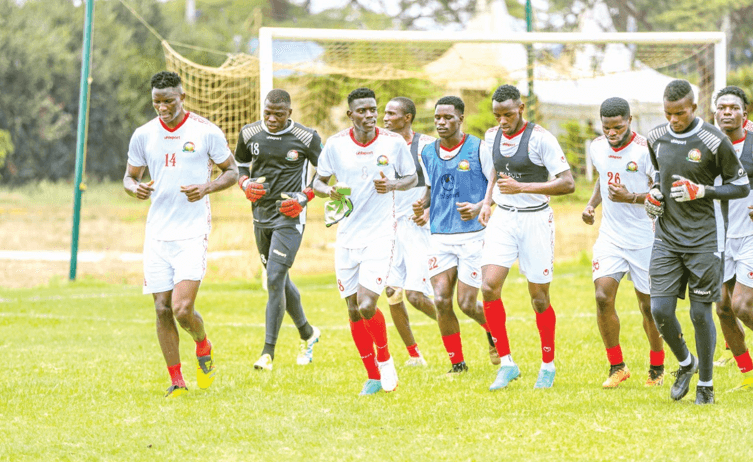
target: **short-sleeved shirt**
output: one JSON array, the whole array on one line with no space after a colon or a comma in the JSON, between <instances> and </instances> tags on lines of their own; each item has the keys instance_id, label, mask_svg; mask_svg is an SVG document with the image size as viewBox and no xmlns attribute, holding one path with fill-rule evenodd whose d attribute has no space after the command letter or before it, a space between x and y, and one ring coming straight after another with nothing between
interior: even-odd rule
<instances>
[{"instance_id":1,"label":"short-sleeved shirt","mask_svg":"<svg viewBox=\"0 0 753 462\"><path fill-rule=\"evenodd\" d=\"M727 201L722 201L722 207L715 208L713 200L706 197L686 202L678 202L671 198L671 188L674 181L673 175L682 176L697 184L710 185L733 184L739 185L748 184L747 175L740 162L728 137L715 127L698 118L690 130L681 134L674 133L668 123L655 127L647 136L650 156L654 168L659 172L661 188L665 206L663 215L656 220L655 244L675 252L692 253L720 252L724 251L726 218L724 211Z\"/></svg>"},{"instance_id":2,"label":"short-sleeved shirt","mask_svg":"<svg viewBox=\"0 0 753 462\"><path fill-rule=\"evenodd\" d=\"M426 183L422 184L417 183L416 186L406 191L395 191L396 199L397 219L413 215L412 204L423 197L425 193ZM416 149L417 156L413 159L417 169L421 169L423 173L423 177L426 178L426 173L421 156L421 153L425 146L434 142L435 138L420 133L418 140L418 144L415 148L412 143L408 143L408 147L411 152L411 157L413 157L413 150ZM428 229L428 223L424 226Z\"/></svg>"},{"instance_id":3,"label":"short-sleeved shirt","mask_svg":"<svg viewBox=\"0 0 753 462\"><path fill-rule=\"evenodd\" d=\"M396 225L396 206L394 193L378 194L373 182L383 172L388 179L410 176L416 173L416 168L403 136L376 127L376 136L364 145L355 140L354 128L341 131L328 139L320 156L317 171L319 176L324 177L336 176L338 182L342 182L351 188L350 198L353 204L353 211L338 224L337 245L346 248L363 248L382 238L394 238Z\"/></svg>"},{"instance_id":4,"label":"short-sleeved shirt","mask_svg":"<svg viewBox=\"0 0 753 462\"><path fill-rule=\"evenodd\" d=\"M753 235L753 222L748 215L749 210L748 207L753 205L753 194L749 193L747 197L728 201L729 211L729 222L727 232L727 238L739 238ZM742 139L732 142L736 154L740 159L746 142L753 143L753 141L746 138L753 138L753 133L745 131L745 135ZM753 160L748 158L746 163L741 158L741 162L747 173L750 182L753 171L750 171L749 166Z\"/></svg>"},{"instance_id":5,"label":"short-sleeved shirt","mask_svg":"<svg viewBox=\"0 0 753 462\"><path fill-rule=\"evenodd\" d=\"M528 153L530 161L535 165L545 167L552 177L570 169L564 153L557 140L549 131L537 124L533 130L529 140ZM498 188L494 188L492 197L495 203L517 208L535 207L549 202L549 195L524 193L514 194L502 194ZM527 123L518 132L510 137L503 132L500 144L500 154L504 157L511 157L516 154ZM485 140L490 152L500 126L495 126L486 131ZM502 171L496 173L506 173Z\"/></svg>"},{"instance_id":6,"label":"short-sleeved shirt","mask_svg":"<svg viewBox=\"0 0 753 462\"><path fill-rule=\"evenodd\" d=\"M609 198L609 184L616 183L623 184L629 192L639 194L647 192L654 177L655 171L650 159L646 139L633 131L629 144L615 150L604 136L597 137L590 145L590 154L593 164L599 175L600 190L602 201L602 218L599 233L609 241L622 249L639 249L653 246L654 237L653 222L646 213L643 202L633 203L612 202Z\"/></svg>"},{"instance_id":7,"label":"short-sleeved shirt","mask_svg":"<svg viewBox=\"0 0 753 462\"><path fill-rule=\"evenodd\" d=\"M268 192L252 205L254 226L262 228L275 228L305 224L306 218L306 208L298 217L292 218L279 213L276 201L282 199L281 193L299 192L305 189L309 163L316 167L322 147L321 139L315 130L296 123L291 120L286 128L276 133L269 133L262 120L244 126L240 133L234 157L240 166L250 168L250 178L264 177L269 186Z\"/></svg>"},{"instance_id":8,"label":"short-sleeved shirt","mask_svg":"<svg viewBox=\"0 0 753 462\"><path fill-rule=\"evenodd\" d=\"M149 238L165 241L182 240L208 234L211 228L211 213L208 195L196 202L189 202L185 194L180 191L180 187L210 182L213 164L222 164L232 155L222 130L206 119L193 113L186 113L185 118L173 129L168 128L160 119L156 118L136 129L129 142L128 164L135 167L148 167L151 177L154 181L146 227L146 234Z\"/></svg>"}]
</instances>

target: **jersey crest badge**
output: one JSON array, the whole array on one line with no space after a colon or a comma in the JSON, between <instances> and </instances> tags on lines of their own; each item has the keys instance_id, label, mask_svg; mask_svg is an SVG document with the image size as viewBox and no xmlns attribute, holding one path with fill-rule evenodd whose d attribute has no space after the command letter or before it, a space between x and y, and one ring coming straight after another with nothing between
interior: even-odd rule
<instances>
[{"instance_id":1,"label":"jersey crest badge","mask_svg":"<svg viewBox=\"0 0 753 462\"><path fill-rule=\"evenodd\" d=\"M183 152L193 152L195 151L195 147L194 143L190 142L186 142L183 146Z\"/></svg>"},{"instance_id":2,"label":"jersey crest badge","mask_svg":"<svg viewBox=\"0 0 753 462\"><path fill-rule=\"evenodd\" d=\"M460 161L457 168L458 171L469 171L470 169L470 164L468 160L464 159Z\"/></svg>"},{"instance_id":3,"label":"jersey crest badge","mask_svg":"<svg viewBox=\"0 0 753 462\"><path fill-rule=\"evenodd\" d=\"M696 163L700 162L701 158L701 152L697 149L691 149L688 153L687 160Z\"/></svg>"},{"instance_id":4,"label":"jersey crest badge","mask_svg":"<svg viewBox=\"0 0 753 462\"><path fill-rule=\"evenodd\" d=\"M388 157L384 155L380 155L377 159L377 166L387 166L389 163Z\"/></svg>"},{"instance_id":5,"label":"jersey crest badge","mask_svg":"<svg viewBox=\"0 0 753 462\"><path fill-rule=\"evenodd\" d=\"M637 162L631 161L629 162L628 162L626 167L626 171L631 172L637 172L638 168Z\"/></svg>"},{"instance_id":6,"label":"jersey crest badge","mask_svg":"<svg viewBox=\"0 0 753 462\"><path fill-rule=\"evenodd\" d=\"M291 150L287 152L286 156L286 160L290 161L294 161L298 160L299 155L298 151L294 150Z\"/></svg>"}]
</instances>

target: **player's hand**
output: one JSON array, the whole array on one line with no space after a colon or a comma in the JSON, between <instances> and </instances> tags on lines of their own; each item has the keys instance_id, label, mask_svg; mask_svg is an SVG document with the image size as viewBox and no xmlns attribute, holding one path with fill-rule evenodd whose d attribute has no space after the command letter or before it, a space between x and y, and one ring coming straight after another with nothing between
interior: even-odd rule
<instances>
[{"instance_id":1,"label":"player's hand","mask_svg":"<svg viewBox=\"0 0 753 462\"><path fill-rule=\"evenodd\" d=\"M476 204L467 202L456 202L456 207L463 221L468 221L473 219L477 217L480 211L481 207L480 203Z\"/></svg>"},{"instance_id":2,"label":"player's hand","mask_svg":"<svg viewBox=\"0 0 753 462\"><path fill-rule=\"evenodd\" d=\"M386 177L383 171L380 171L380 177L373 180L376 190L378 194L385 194L390 191L394 190L394 182Z\"/></svg>"},{"instance_id":3,"label":"player's hand","mask_svg":"<svg viewBox=\"0 0 753 462\"><path fill-rule=\"evenodd\" d=\"M672 184L670 196L678 202L690 201L704 197L705 193L705 186L696 184L690 180L679 175L673 175L672 177L676 180Z\"/></svg>"},{"instance_id":4,"label":"player's hand","mask_svg":"<svg viewBox=\"0 0 753 462\"><path fill-rule=\"evenodd\" d=\"M499 178L496 183L499 190L502 194L517 194L522 192L521 184L511 177L506 175L503 173L498 173Z\"/></svg>"},{"instance_id":5,"label":"player's hand","mask_svg":"<svg viewBox=\"0 0 753 462\"><path fill-rule=\"evenodd\" d=\"M206 194L206 185L190 185L188 186L180 186L180 191L185 194L189 202L195 202L203 198Z\"/></svg>"},{"instance_id":6,"label":"player's hand","mask_svg":"<svg viewBox=\"0 0 753 462\"><path fill-rule=\"evenodd\" d=\"M609 183L608 188L608 198L614 202L631 202L634 198L633 194L629 192L624 184L618 183Z\"/></svg>"},{"instance_id":7,"label":"player's hand","mask_svg":"<svg viewBox=\"0 0 753 462\"><path fill-rule=\"evenodd\" d=\"M421 227L425 225L429 222L430 214L428 207L427 209L423 209L423 212L421 216L413 216L412 219L416 225L421 226Z\"/></svg>"},{"instance_id":8,"label":"player's hand","mask_svg":"<svg viewBox=\"0 0 753 462\"><path fill-rule=\"evenodd\" d=\"M414 216L414 220L418 223L416 220L421 218L424 214L425 209L424 206L424 200L422 199L418 199L420 200L415 201L412 205Z\"/></svg>"},{"instance_id":9,"label":"player's hand","mask_svg":"<svg viewBox=\"0 0 753 462\"><path fill-rule=\"evenodd\" d=\"M252 179L244 175L239 179L238 183L240 187L244 192L248 200L254 203L262 197L268 192L269 186L265 177L260 177Z\"/></svg>"},{"instance_id":10,"label":"player's hand","mask_svg":"<svg viewBox=\"0 0 753 462\"><path fill-rule=\"evenodd\" d=\"M151 194L155 189L153 188L154 180L152 180L147 183L139 183L136 185L135 194L136 198L141 200L145 200L150 198Z\"/></svg>"},{"instance_id":11,"label":"player's hand","mask_svg":"<svg viewBox=\"0 0 753 462\"><path fill-rule=\"evenodd\" d=\"M337 182L335 185L331 186L328 195L333 201L340 201L342 200L351 194L351 188L346 185L345 183L341 182Z\"/></svg>"},{"instance_id":12,"label":"player's hand","mask_svg":"<svg viewBox=\"0 0 753 462\"><path fill-rule=\"evenodd\" d=\"M587 205L582 213L582 218L583 222L589 225L593 225L595 221L595 210L593 206L589 205Z\"/></svg>"},{"instance_id":13,"label":"player's hand","mask_svg":"<svg viewBox=\"0 0 753 462\"><path fill-rule=\"evenodd\" d=\"M657 188L651 188L647 194L644 203L645 208L648 215L652 218L657 218L663 215L664 207L664 198L662 192Z\"/></svg>"},{"instance_id":14,"label":"player's hand","mask_svg":"<svg viewBox=\"0 0 753 462\"><path fill-rule=\"evenodd\" d=\"M478 221L482 226L486 227L489 221L491 214L491 209L490 205L484 202L481 206L478 216Z\"/></svg>"},{"instance_id":15,"label":"player's hand","mask_svg":"<svg viewBox=\"0 0 753 462\"><path fill-rule=\"evenodd\" d=\"M749 211L748 213L751 220L753 220L753 205L749 205L748 207Z\"/></svg>"},{"instance_id":16,"label":"player's hand","mask_svg":"<svg viewBox=\"0 0 753 462\"><path fill-rule=\"evenodd\" d=\"M309 201L313 200L314 196L313 190L311 188L307 188L300 192L281 193L282 199L275 202L280 213L289 217L294 218L298 217Z\"/></svg>"}]
</instances>

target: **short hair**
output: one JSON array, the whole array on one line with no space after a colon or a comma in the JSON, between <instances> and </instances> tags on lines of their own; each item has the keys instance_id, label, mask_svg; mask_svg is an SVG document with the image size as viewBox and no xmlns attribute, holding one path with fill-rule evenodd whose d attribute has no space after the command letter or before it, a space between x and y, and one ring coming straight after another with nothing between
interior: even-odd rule
<instances>
[{"instance_id":1,"label":"short hair","mask_svg":"<svg viewBox=\"0 0 753 462\"><path fill-rule=\"evenodd\" d=\"M716 103L719 98L726 95L731 95L740 98L743 103L743 110L745 110L750 103L745 92L740 87L734 86L727 86L718 92L714 101Z\"/></svg>"},{"instance_id":2,"label":"short hair","mask_svg":"<svg viewBox=\"0 0 753 462\"><path fill-rule=\"evenodd\" d=\"M454 96L444 96L437 101L435 105L435 110L438 105L452 105L460 114L464 114L464 110L465 106L461 98Z\"/></svg>"},{"instance_id":3,"label":"short hair","mask_svg":"<svg viewBox=\"0 0 753 462\"><path fill-rule=\"evenodd\" d=\"M686 80L677 79L679 80L674 80L667 85L664 92L664 99L671 102L678 101L688 96L692 102L694 99L694 94L690 83Z\"/></svg>"},{"instance_id":4,"label":"short hair","mask_svg":"<svg viewBox=\"0 0 753 462\"><path fill-rule=\"evenodd\" d=\"M401 107L404 114L409 114L412 116L411 121L415 120L416 114L416 108L414 102L410 99L406 97L399 96L391 99L390 101L394 101L398 103Z\"/></svg>"},{"instance_id":5,"label":"short hair","mask_svg":"<svg viewBox=\"0 0 753 462\"><path fill-rule=\"evenodd\" d=\"M365 87L361 87L354 90L348 95L347 101L349 106L351 105L353 101L360 99L369 98L374 98L376 101L376 97L374 91L370 89Z\"/></svg>"},{"instance_id":6,"label":"short hair","mask_svg":"<svg viewBox=\"0 0 753 462\"><path fill-rule=\"evenodd\" d=\"M287 91L280 89L272 89L267 95L265 99L271 103L276 104L283 103L289 105L291 104L291 99L290 95Z\"/></svg>"},{"instance_id":7,"label":"short hair","mask_svg":"<svg viewBox=\"0 0 753 462\"><path fill-rule=\"evenodd\" d=\"M519 90L515 86L509 85L500 85L495 91L492 97L493 100L501 103L508 100L512 100L515 101L520 100L521 96Z\"/></svg>"},{"instance_id":8,"label":"short hair","mask_svg":"<svg viewBox=\"0 0 753 462\"><path fill-rule=\"evenodd\" d=\"M625 99L618 97L613 97L605 100L600 107L600 117L614 117L621 116L627 120L630 116L630 108L629 104Z\"/></svg>"},{"instance_id":9,"label":"short hair","mask_svg":"<svg viewBox=\"0 0 753 462\"><path fill-rule=\"evenodd\" d=\"M151 88L161 89L177 87L180 86L182 81L180 76L176 72L162 71L153 75L151 79Z\"/></svg>"}]
</instances>

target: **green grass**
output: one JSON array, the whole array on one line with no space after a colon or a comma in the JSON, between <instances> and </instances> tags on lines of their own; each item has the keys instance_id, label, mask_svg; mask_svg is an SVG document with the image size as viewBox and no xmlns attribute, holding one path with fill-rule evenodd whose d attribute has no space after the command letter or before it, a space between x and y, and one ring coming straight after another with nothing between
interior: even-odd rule
<instances>
[{"instance_id":1,"label":"green grass","mask_svg":"<svg viewBox=\"0 0 753 462\"><path fill-rule=\"evenodd\" d=\"M622 347L634 376L614 391L599 388L609 368L595 322L589 263L557 265L551 299L557 314L557 379L552 390L532 390L540 360L538 336L524 281L514 269L504 291L512 351L523 375L507 389L492 394L487 390L495 375L481 328L459 314L469 374L449 381L443 374L450 367L435 324L415 310L410 311L418 344L429 362L428 369L398 368L400 386L395 393L358 397L365 374L347 327L347 314L330 275L296 277L309 319L323 330L322 340L315 348L315 362L306 368L295 365L298 335L287 317L279 339L274 372L265 375L251 369L263 345L265 293L257 287L234 282L202 285L197 304L215 346L219 377L208 391L195 388L193 341L181 332L181 352L190 394L172 401L161 398L169 380L155 337L152 298L140 294L140 287L111 285L91 280L74 283L57 283L34 289L0 289L0 350L5 365L0 390L0 460L126 460L133 461L200 460L204 461L239 460L542 460L752 460L753 406L750 393L723 393L741 379L735 366L715 369L716 406L693 406L694 384L689 397L678 403L669 400L669 384L653 390L642 387L648 367L648 349L631 284L623 283L617 300L622 322ZM393 326L389 328L390 346L399 366L408 356ZM690 344L693 336L685 301L678 310ZM667 349L669 371L678 366Z\"/></svg>"}]
</instances>

